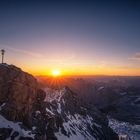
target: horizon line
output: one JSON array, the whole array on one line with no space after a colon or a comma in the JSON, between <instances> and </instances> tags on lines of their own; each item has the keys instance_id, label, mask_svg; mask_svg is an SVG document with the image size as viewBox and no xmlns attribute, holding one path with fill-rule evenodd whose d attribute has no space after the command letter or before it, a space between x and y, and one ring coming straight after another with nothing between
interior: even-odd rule
<instances>
[{"instance_id":1,"label":"horizon line","mask_svg":"<svg viewBox=\"0 0 140 140\"><path fill-rule=\"evenodd\" d=\"M56 76L59 77L140 77L140 75L59 75L61 76ZM51 75L36 75L32 74L36 77L54 77Z\"/></svg>"}]
</instances>

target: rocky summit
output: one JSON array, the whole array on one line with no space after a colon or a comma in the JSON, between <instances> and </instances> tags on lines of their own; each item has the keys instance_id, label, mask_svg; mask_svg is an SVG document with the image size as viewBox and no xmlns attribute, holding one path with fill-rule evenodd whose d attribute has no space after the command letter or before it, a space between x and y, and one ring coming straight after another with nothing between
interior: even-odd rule
<instances>
[{"instance_id":1,"label":"rocky summit","mask_svg":"<svg viewBox=\"0 0 140 140\"><path fill-rule=\"evenodd\" d=\"M58 90L50 88L41 89L36 79L31 75L25 72L13 65L0 64L0 140L118 140L118 136L108 125L108 119L95 107L91 107L88 105L81 102L77 96L78 95L68 87L64 87Z\"/></svg>"}]
</instances>

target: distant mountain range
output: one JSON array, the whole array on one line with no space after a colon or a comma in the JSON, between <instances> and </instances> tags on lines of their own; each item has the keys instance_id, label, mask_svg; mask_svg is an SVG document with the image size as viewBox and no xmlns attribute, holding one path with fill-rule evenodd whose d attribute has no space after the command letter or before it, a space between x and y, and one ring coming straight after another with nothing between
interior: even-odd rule
<instances>
[{"instance_id":1,"label":"distant mountain range","mask_svg":"<svg viewBox=\"0 0 140 140\"><path fill-rule=\"evenodd\" d=\"M139 140L140 136L140 84L139 86L140 81L140 77L112 76L94 76L96 77L74 78L69 78L60 81L59 85L52 81L54 80L50 78L41 77L38 78L41 84L40 85L44 87L50 87L58 89L63 86L66 85L73 91L77 93L77 97L85 104L87 104L91 106L92 107L90 108L95 107L107 116L109 116L109 121L110 127L111 127L119 134L123 136L125 136L121 134L125 134L130 135L131 139L138 140Z\"/></svg>"}]
</instances>

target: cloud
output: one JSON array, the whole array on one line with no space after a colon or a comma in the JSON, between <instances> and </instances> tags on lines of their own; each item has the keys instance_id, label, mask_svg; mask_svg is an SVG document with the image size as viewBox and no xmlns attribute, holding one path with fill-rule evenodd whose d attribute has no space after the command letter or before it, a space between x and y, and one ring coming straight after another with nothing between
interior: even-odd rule
<instances>
[{"instance_id":1,"label":"cloud","mask_svg":"<svg viewBox=\"0 0 140 140\"><path fill-rule=\"evenodd\" d=\"M42 54L35 52L27 50L24 50L19 48L15 48L11 46L5 45L0 45L1 48L8 49L12 51L24 54L30 56L38 58L42 58L44 56Z\"/></svg>"},{"instance_id":2,"label":"cloud","mask_svg":"<svg viewBox=\"0 0 140 140\"><path fill-rule=\"evenodd\" d=\"M13 52L14 51L28 55L33 57L40 58L43 56L42 54L30 51L21 49L13 48L10 47L9 50L10 48Z\"/></svg>"},{"instance_id":3,"label":"cloud","mask_svg":"<svg viewBox=\"0 0 140 140\"><path fill-rule=\"evenodd\" d=\"M140 52L137 52L134 56L129 59L135 60L139 60L140 62Z\"/></svg>"},{"instance_id":4,"label":"cloud","mask_svg":"<svg viewBox=\"0 0 140 140\"><path fill-rule=\"evenodd\" d=\"M136 59L140 59L140 52L138 53L136 53L135 57Z\"/></svg>"}]
</instances>

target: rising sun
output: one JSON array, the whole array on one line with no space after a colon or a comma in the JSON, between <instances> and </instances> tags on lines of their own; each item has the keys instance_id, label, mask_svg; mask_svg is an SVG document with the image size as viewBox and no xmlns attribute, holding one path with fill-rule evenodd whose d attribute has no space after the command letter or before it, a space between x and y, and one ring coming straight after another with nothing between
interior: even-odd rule
<instances>
[{"instance_id":1,"label":"rising sun","mask_svg":"<svg viewBox=\"0 0 140 140\"><path fill-rule=\"evenodd\" d=\"M59 76L61 74L59 70L53 70L52 73L53 76Z\"/></svg>"}]
</instances>

